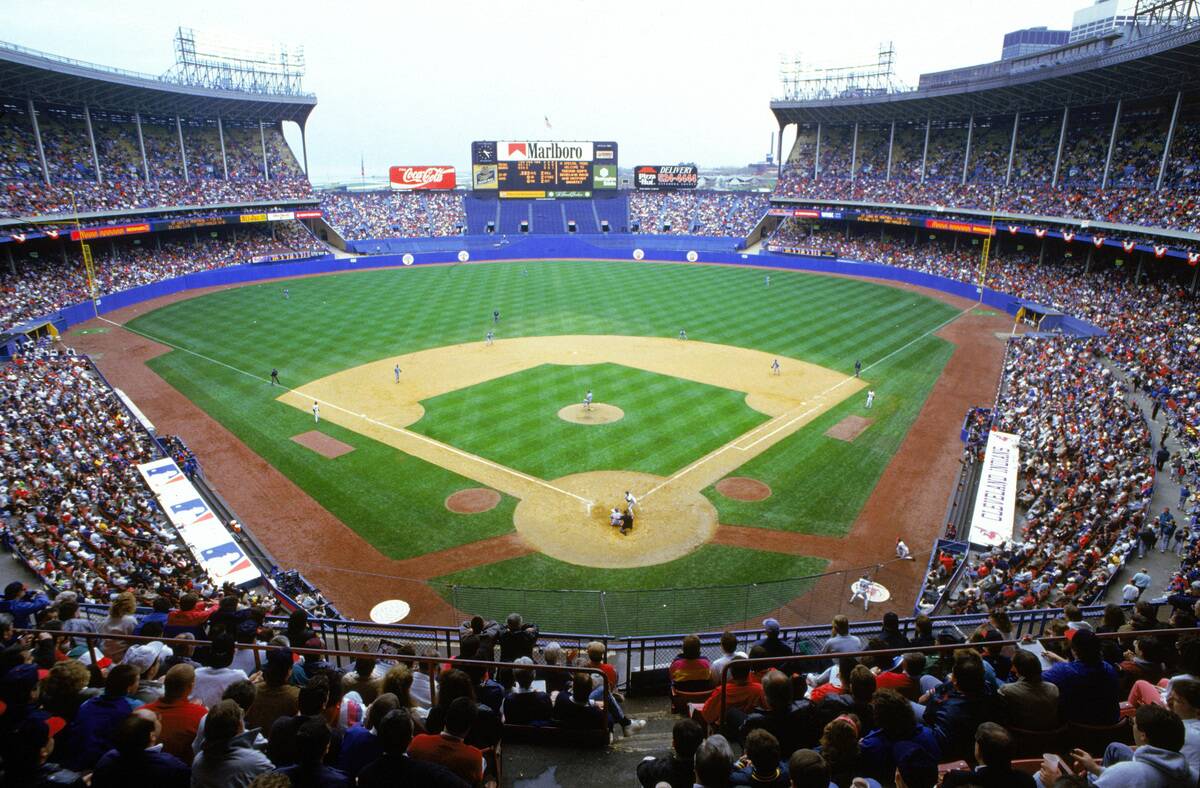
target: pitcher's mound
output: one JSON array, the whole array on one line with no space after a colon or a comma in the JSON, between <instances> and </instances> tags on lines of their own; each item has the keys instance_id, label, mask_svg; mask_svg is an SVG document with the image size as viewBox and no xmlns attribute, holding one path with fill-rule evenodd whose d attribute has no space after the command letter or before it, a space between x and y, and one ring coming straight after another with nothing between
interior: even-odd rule
<instances>
[{"instance_id":1,"label":"pitcher's mound","mask_svg":"<svg viewBox=\"0 0 1200 788\"><path fill-rule=\"evenodd\" d=\"M595 425L611 423L624 418L624 413L619 407L601 403L593 403L590 410L584 410L582 404L573 404L560 409L557 414L559 418L572 423L590 425Z\"/></svg>"},{"instance_id":2,"label":"pitcher's mound","mask_svg":"<svg viewBox=\"0 0 1200 788\"><path fill-rule=\"evenodd\" d=\"M354 447L318 431L312 430L292 437L291 440L327 458L335 458L353 451Z\"/></svg>"},{"instance_id":3,"label":"pitcher's mound","mask_svg":"<svg viewBox=\"0 0 1200 788\"><path fill-rule=\"evenodd\" d=\"M764 500L772 494L771 488L763 482L747 477L728 477L717 482L715 488L722 496L735 500L752 502Z\"/></svg>"},{"instance_id":4,"label":"pitcher's mound","mask_svg":"<svg viewBox=\"0 0 1200 788\"><path fill-rule=\"evenodd\" d=\"M471 514L489 511L499 504L501 497L497 491L487 488L468 488L454 493L445 499L445 507L453 513Z\"/></svg>"},{"instance_id":5,"label":"pitcher's mound","mask_svg":"<svg viewBox=\"0 0 1200 788\"><path fill-rule=\"evenodd\" d=\"M825 436L848 442L852 442L873 423L872 419L852 415L844 418L825 432Z\"/></svg>"}]
</instances>

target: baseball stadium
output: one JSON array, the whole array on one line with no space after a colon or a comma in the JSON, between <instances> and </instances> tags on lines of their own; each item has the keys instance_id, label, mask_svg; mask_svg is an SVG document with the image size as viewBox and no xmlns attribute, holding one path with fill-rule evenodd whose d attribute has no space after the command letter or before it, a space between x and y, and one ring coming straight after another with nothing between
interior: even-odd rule
<instances>
[{"instance_id":1,"label":"baseball stadium","mask_svg":"<svg viewBox=\"0 0 1200 788\"><path fill-rule=\"evenodd\" d=\"M157 77L0 41L0 495L4 596L0 604L0 769L12 785L122 785L687 786L1087 785L1198 785L1200 762L1200 12L1194 0L1098 0L1065 31L1032 28L1005 35L1002 59L897 81L889 44L870 67L791 69L769 108L776 124L771 153L733 178L700 165L626 161L620 139L545 139L462 139L469 166L397 164L375 186L316 182L309 169L309 122L322 108L305 86L303 57L244 58L179 27L174 68Z\"/></svg>"}]
</instances>

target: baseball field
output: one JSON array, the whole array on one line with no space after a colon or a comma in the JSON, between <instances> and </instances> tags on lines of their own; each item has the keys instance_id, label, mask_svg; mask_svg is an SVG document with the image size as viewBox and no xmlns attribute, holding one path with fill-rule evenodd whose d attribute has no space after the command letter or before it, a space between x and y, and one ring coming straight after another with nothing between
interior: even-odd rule
<instances>
[{"instance_id":1,"label":"baseball field","mask_svg":"<svg viewBox=\"0 0 1200 788\"><path fill-rule=\"evenodd\" d=\"M377 601L403 596L414 601L414 620L431 620L450 586L528 590L596 589L608 592L760 584L771 591L753 604L766 610L806 591L831 562L859 566L891 558L894 534L846 539L956 348L936 332L964 317L962 308L917 292L853 279L784 272L722 266L591 261L539 261L395 268L247 285L174 301L123 323L146 351L148 368L229 432L221 439L247 449L295 485L295 509L318 513L298 522L290 502L274 500L262 523L243 515L281 561L312 576L342 608L362 616ZM674 600L664 616L606 622L612 631L678 630L729 623L699 596ZM260 469L255 464L223 491L234 501L252 499ZM610 525L610 511L627 507L625 492L635 497L633 530L625 534ZM517 597L498 590L477 595L499 617ZM222 451L199 451L205 468L226 462ZM412 580L422 581L437 594L413 594Z\"/></svg>"}]
</instances>

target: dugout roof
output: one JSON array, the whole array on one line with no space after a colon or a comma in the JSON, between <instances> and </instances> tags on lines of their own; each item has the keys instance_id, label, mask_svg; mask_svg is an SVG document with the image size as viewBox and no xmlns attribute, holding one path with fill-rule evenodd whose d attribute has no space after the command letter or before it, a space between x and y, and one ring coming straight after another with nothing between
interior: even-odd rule
<instances>
[{"instance_id":1,"label":"dugout roof","mask_svg":"<svg viewBox=\"0 0 1200 788\"><path fill-rule=\"evenodd\" d=\"M16 99L31 99L35 102L120 111L171 116L176 115L269 122L292 121L302 125L316 105L316 97L310 94L286 95L215 89L173 82L167 79L50 55L0 41L0 95Z\"/></svg>"},{"instance_id":2,"label":"dugout roof","mask_svg":"<svg viewBox=\"0 0 1200 788\"><path fill-rule=\"evenodd\" d=\"M917 89L900 93L807 100L772 100L771 107L781 127L791 123L924 121L928 117L936 118L999 115L1091 105L1152 98L1200 88L1200 26L1144 37L1127 44L1118 34L1109 34L1033 55L959 69L922 75Z\"/></svg>"}]
</instances>

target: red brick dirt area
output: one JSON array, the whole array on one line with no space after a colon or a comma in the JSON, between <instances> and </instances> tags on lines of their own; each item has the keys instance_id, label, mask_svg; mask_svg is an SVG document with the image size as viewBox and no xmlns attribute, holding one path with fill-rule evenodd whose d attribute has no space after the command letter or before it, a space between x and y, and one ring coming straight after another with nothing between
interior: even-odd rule
<instances>
[{"instance_id":1,"label":"red brick dirt area","mask_svg":"<svg viewBox=\"0 0 1200 788\"><path fill-rule=\"evenodd\" d=\"M847 442L852 442L873 423L873 419L865 418L860 416L852 415L844 418L825 432L826 436Z\"/></svg>"},{"instance_id":2,"label":"red brick dirt area","mask_svg":"<svg viewBox=\"0 0 1200 788\"><path fill-rule=\"evenodd\" d=\"M331 459L336 458L353 451L354 447L316 430L312 430L292 437L291 440L319 454L323 457Z\"/></svg>"},{"instance_id":3,"label":"red brick dirt area","mask_svg":"<svg viewBox=\"0 0 1200 788\"><path fill-rule=\"evenodd\" d=\"M413 605L409 624L454 624L456 611L423 580L535 552L514 533L400 561L387 558L145 365L171 348L114 326L167 304L226 288L216 287L176 294L126 308L76 327L65 338L68 345L97 357L97 366L114 385L123 389L162 433L180 435L199 456L207 477L281 566L299 569L348 616L365 620L372 606L383 599L401 598ZM967 408L993 401L1005 345L994 336L1012 326L1004 314L989 317L968 313L937 333L957 347L901 446L873 491L847 538L821 537L723 525L714 539L717 543L829 558L831 573L893 559L896 536L903 536L918 560L891 562L873 578L891 590L896 611L907 612L919 586L929 547L940 529L948 497L959 469L958 427ZM784 624L815 623L841 612L852 614L842 593L852 580L835 575L820 581L814 589L777 612ZM967 309L970 302L923 288L886 282ZM112 328L108 333L79 335L78 329Z\"/></svg>"},{"instance_id":4,"label":"red brick dirt area","mask_svg":"<svg viewBox=\"0 0 1200 788\"><path fill-rule=\"evenodd\" d=\"M489 488L470 488L458 491L448 496L444 504L449 511L462 514L474 514L489 511L500 503L501 497L498 492Z\"/></svg>"}]
</instances>

